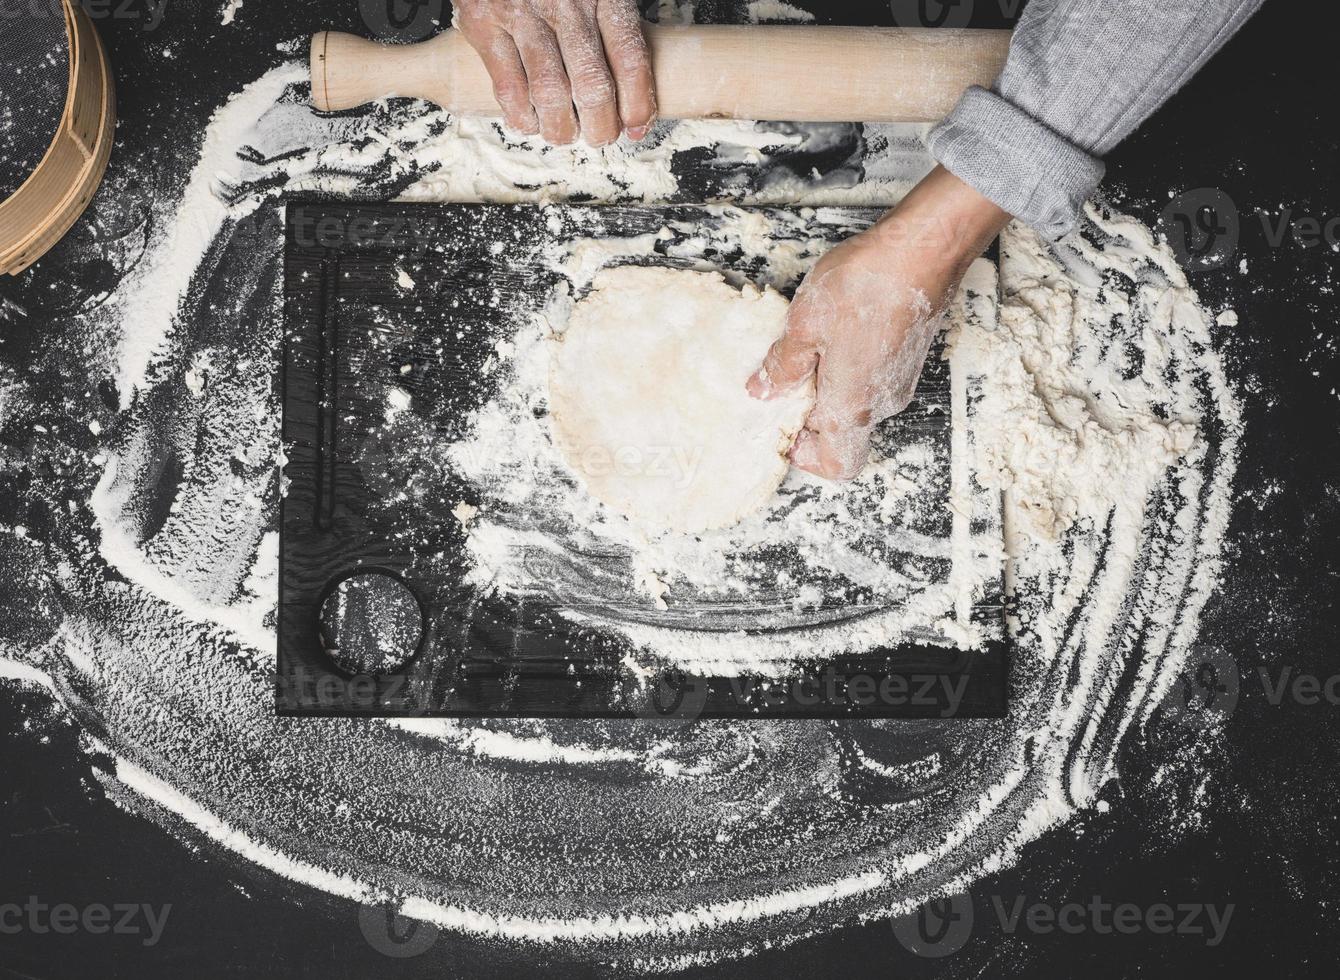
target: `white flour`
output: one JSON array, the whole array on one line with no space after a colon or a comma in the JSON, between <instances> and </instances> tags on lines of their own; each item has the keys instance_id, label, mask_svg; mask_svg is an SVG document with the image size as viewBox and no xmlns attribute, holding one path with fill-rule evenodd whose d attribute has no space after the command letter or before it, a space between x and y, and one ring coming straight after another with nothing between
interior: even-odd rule
<instances>
[{"instance_id":1,"label":"white flour","mask_svg":"<svg viewBox=\"0 0 1340 980\"><path fill-rule=\"evenodd\" d=\"M273 296L279 235L261 221L279 190L356 194L408 174L410 200L663 199L678 192L674 153L704 147L722 182L765 199L890 202L914 173L913 133L879 131L863 181L756 176L786 150L834 138L832 127L777 132L736 122L669 125L648 149L552 150L510 142L486 122L449 120L440 112L383 110L351 119L317 120L286 87L302 74L289 66L252 83L214 117L198 165L139 268L87 322L91 351L108 351L105 371L120 380L123 412L89 463L103 475L71 499L50 581L72 611L50 643L2 652L5 677L49 686L115 765L101 780L112 798L193 840L201 838L307 888L386 905L464 933L514 941L575 944L579 955L654 964L733 955L907 907L1015 862L1023 846L1087 808L1115 775L1118 746L1139 734L1197 638L1200 612L1215 586L1228 512L1239 421L1206 314L1167 251L1136 221L1092 210L1083 230L1055 253L1018 227L1003 237L998 314L993 268L977 264L953 319L952 370L987 379L974 431L956 435L957 488L972 476L1005 494L1010 583L1019 601L1010 719L940 723L703 723L671 728L640 722L290 720L274 717L272 689L278 424L270 376L280 337ZM672 542L654 545L642 571L675 593L675 572L722 583L731 570L685 562ZM896 527L898 508L917 493L914 457L869 476ZM509 542L489 539L488 512L459 511L481 556L494 546L503 567ZM761 275L791 276L813 258L800 248ZM216 298L260 295L262 314L239 316ZM6 414L27 404L22 379L4 379ZM960 573L937 606L954 612L966 591ZM506 363L525 367L532 338L518 336ZM838 506L822 487L814 508ZM796 593L799 611L820 597Z\"/></svg>"},{"instance_id":2,"label":"white flour","mask_svg":"<svg viewBox=\"0 0 1340 980\"><path fill-rule=\"evenodd\" d=\"M746 5L749 18L753 23L774 22L809 22L815 19L813 13L801 9L782 0L752 0Z\"/></svg>"}]
</instances>

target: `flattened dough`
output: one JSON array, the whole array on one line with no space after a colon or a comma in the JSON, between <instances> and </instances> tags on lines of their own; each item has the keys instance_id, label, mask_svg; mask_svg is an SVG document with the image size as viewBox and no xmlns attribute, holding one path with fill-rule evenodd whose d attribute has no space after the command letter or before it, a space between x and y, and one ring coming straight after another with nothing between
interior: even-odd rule
<instances>
[{"instance_id":1,"label":"flattened dough","mask_svg":"<svg viewBox=\"0 0 1340 980\"><path fill-rule=\"evenodd\" d=\"M787 451L814 403L814 386L765 402L748 395L745 384L784 327L788 301L773 290L735 289L718 274L625 265L605 270L596 276L591 292L574 307L567 329L553 344L550 373L550 415L555 441L568 464L593 497L641 526L692 533L729 526L758 509L773 495L788 471Z\"/></svg>"}]
</instances>

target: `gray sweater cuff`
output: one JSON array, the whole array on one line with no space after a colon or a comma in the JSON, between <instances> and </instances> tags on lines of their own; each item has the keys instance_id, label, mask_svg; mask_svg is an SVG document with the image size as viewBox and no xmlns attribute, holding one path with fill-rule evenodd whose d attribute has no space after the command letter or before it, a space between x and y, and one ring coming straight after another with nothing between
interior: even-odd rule
<instances>
[{"instance_id":1,"label":"gray sweater cuff","mask_svg":"<svg viewBox=\"0 0 1340 980\"><path fill-rule=\"evenodd\" d=\"M951 114L930 133L928 143L931 154L945 168L1007 212L1052 240L1071 232L1083 205L1102 181L1104 162L1084 151L997 94L979 87L969 88Z\"/></svg>"}]
</instances>

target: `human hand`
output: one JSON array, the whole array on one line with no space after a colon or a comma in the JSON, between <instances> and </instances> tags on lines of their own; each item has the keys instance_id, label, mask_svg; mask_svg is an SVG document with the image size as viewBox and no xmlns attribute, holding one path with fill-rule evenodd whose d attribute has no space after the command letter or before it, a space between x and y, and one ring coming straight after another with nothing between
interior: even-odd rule
<instances>
[{"instance_id":1,"label":"human hand","mask_svg":"<svg viewBox=\"0 0 1340 980\"><path fill-rule=\"evenodd\" d=\"M456 24L484 61L507 125L526 134L540 133L549 143L570 144L580 134L593 146L609 145L625 131L632 140L642 140L656 116L656 100L648 50L634 0L456 0Z\"/></svg>"},{"instance_id":2,"label":"human hand","mask_svg":"<svg viewBox=\"0 0 1340 980\"><path fill-rule=\"evenodd\" d=\"M792 390L817 372L817 403L790 452L794 466L836 481L854 478L867 462L871 435L876 424L904 409L911 400L933 338L967 268L1009 221L1010 216L945 170L938 167L897 206L872 227L835 247L821 258L797 292L789 311L786 332L770 349L761 368L747 383L752 396L765 399Z\"/></svg>"}]
</instances>

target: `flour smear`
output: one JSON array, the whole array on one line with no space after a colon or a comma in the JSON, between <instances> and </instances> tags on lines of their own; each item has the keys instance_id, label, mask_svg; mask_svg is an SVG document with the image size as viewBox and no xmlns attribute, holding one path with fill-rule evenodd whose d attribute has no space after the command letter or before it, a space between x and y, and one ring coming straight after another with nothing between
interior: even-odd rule
<instances>
[{"instance_id":1,"label":"flour smear","mask_svg":"<svg viewBox=\"0 0 1340 980\"><path fill-rule=\"evenodd\" d=\"M1004 500L1008 582L1018 601L1008 720L829 723L706 722L669 727L643 722L281 719L273 715L274 607L281 449L272 373L279 349L280 195L309 192L428 201L686 200L701 195L706 171L713 196L744 201L891 204L923 166L914 129L661 123L647 147L553 149L421 106L380 106L352 116L320 120L305 107L300 66L285 66L248 85L213 116L196 167L175 203L156 212L149 247L104 303L77 315L101 374L115 378L120 405L94 447L72 451L86 477L52 488L33 594L59 595L63 613L54 636L0 651L7 682L47 687L80 727L109 796L182 836L311 888L494 942L561 945L562 954L651 970L734 956L911 907L1018 861L1022 847L1090 807L1115 775L1119 746L1145 731L1196 641L1200 613L1216 584L1239 437L1238 404L1216 351L1213 324L1167 250L1137 221L1094 207L1074 236L1052 249L1018 226L1003 235L999 264L977 263L951 315L947 345L953 373L986 378L972 431L960 434L953 464ZM10 419L41 399L37 380L5 376L0 408ZM844 145L851 158L811 173L809 152ZM460 510L473 533L487 534L489 513Z\"/></svg>"}]
</instances>

